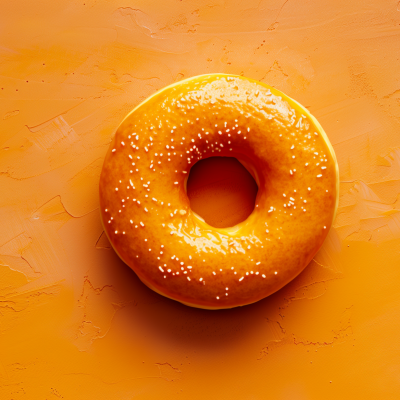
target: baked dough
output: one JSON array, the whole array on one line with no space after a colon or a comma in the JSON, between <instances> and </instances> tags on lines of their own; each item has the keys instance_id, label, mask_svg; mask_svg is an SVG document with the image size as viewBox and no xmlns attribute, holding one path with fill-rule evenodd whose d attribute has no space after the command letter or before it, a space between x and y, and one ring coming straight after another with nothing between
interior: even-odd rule
<instances>
[{"instance_id":1,"label":"baked dough","mask_svg":"<svg viewBox=\"0 0 400 400\"><path fill-rule=\"evenodd\" d=\"M138 106L126 117L118 128L104 162L100 180L100 199L101 215L105 231L115 251L148 287L165 296L194 307L213 309L231 308L255 302L277 291L294 278L304 269L324 242L335 216L338 200L338 166L333 149L320 124L304 107L281 92L263 83L239 76L220 74L211 74L190 78L169 86L154 94ZM252 174L259 186L255 209L244 222L229 228L213 228L192 211L186 191L187 178L191 168L197 161L212 156L236 157Z\"/></svg>"}]
</instances>

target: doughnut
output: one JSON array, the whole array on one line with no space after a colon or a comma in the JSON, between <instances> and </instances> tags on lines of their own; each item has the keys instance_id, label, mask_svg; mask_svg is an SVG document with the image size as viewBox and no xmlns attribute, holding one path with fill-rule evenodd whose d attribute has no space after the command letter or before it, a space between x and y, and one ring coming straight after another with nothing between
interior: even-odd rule
<instances>
[{"instance_id":1,"label":"doughnut","mask_svg":"<svg viewBox=\"0 0 400 400\"><path fill-rule=\"evenodd\" d=\"M157 293L190 306L207 309L224 309L251 304L274 293L296 277L309 263L322 245L334 220L338 203L338 167L334 151L322 127L306 108L281 92L263 83L240 76L224 74L209 74L189 78L168 86L149 97L130 112L118 127L104 161L99 184L100 211L104 230L112 246L121 259L134 271L142 282ZM199 160L215 156L236 158L253 176L258 186L254 209L247 219L232 227L218 228L209 225L191 209L186 187L191 167Z\"/></svg>"}]
</instances>

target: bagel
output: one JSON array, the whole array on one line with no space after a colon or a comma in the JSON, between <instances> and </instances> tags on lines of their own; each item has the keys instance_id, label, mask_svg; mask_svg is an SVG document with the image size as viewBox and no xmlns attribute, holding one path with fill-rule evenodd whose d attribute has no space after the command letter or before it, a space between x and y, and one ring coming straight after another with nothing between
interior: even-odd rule
<instances>
[{"instance_id":1,"label":"bagel","mask_svg":"<svg viewBox=\"0 0 400 400\"><path fill-rule=\"evenodd\" d=\"M338 202L338 167L334 151L321 125L303 106L281 92L265 84L245 77L225 74L211 74L190 78L171 85L155 93L130 112L118 127L104 161L99 186L101 218L107 237L120 258L133 269L142 282L157 293L190 306L208 309L224 309L253 303L277 291L298 275L307 265L324 242L336 213ZM258 186L255 208L246 220L230 228L216 228L209 225L198 215L191 210L186 190L187 179L191 168L197 161L213 156L234 157L244 165L254 178Z\"/></svg>"}]
</instances>

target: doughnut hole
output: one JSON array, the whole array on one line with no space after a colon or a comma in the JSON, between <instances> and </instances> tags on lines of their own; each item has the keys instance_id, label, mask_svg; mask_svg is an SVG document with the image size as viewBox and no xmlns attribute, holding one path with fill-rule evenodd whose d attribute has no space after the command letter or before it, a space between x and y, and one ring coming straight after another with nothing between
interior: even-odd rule
<instances>
[{"instance_id":1,"label":"doughnut hole","mask_svg":"<svg viewBox=\"0 0 400 400\"><path fill-rule=\"evenodd\" d=\"M247 169L234 157L212 157L198 161L191 169L187 183L187 193L190 203L191 209L207 223L216 228L226 228L231 227L247 219L254 209L258 188L256 181Z\"/></svg>"}]
</instances>

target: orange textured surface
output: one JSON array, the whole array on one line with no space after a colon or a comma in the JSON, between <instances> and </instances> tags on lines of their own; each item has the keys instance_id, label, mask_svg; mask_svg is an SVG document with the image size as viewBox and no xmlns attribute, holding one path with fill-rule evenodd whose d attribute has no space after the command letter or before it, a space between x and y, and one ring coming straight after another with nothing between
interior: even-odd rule
<instances>
[{"instance_id":1,"label":"orange textured surface","mask_svg":"<svg viewBox=\"0 0 400 400\"><path fill-rule=\"evenodd\" d=\"M303 400L400 398L400 290L400 102L400 6L398 1L218 1L139 1L132 3L115 0L100 2L39 1L34 3L19 0L1 4L0 123L0 398L6 400L35 399L192 399L219 398ZM189 308L160 296L147 289L110 248L101 228L97 188L102 162L116 127L130 110L155 91L180 79L211 72L242 74L276 87L306 106L326 130L338 158L341 184L338 216L321 250L301 275L274 295L253 305L237 309L213 312Z\"/></svg>"},{"instance_id":2,"label":"orange textured surface","mask_svg":"<svg viewBox=\"0 0 400 400\"><path fill-rule=\"evenodd\" d=\"M210 225L214 227L221 228L231 227L245 220L254 210L256 197L258 191L258 187L256 182L247 169L234 157L212 157L198 162L191 168L187 184L187 194L190 201L190 208L201 217Z\"/></svg>"}]
</instances>

